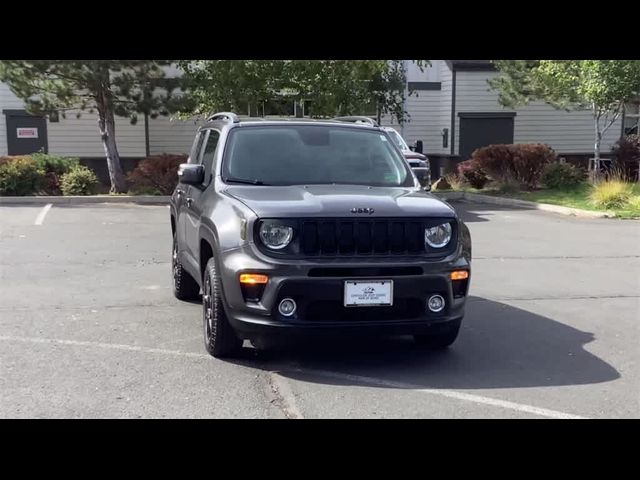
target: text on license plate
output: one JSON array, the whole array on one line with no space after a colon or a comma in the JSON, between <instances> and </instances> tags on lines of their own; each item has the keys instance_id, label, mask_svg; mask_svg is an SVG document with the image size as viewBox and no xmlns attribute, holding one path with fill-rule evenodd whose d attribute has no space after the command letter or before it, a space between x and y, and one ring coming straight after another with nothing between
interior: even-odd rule
<instances>
[{"instance_id":1,"label":"text on license plate","mask_svg":"<svg viewBox=\"0 0 640 480\"><path fill-rule=\"evenodd\" d=\"M393 280L358 281L345 281L344 296L344 306L390 306L393 302Z\"/></svg>"}]
</instances>

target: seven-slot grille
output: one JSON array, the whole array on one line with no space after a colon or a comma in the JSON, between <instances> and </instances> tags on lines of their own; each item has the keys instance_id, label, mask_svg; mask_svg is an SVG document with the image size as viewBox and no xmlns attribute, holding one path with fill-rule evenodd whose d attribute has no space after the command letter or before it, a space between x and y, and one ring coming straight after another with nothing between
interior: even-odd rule
<instances>
[{"instance_id":1,"label":"seven-slot grille","mask_svg":"<svg viewBox=\"0 0 640 480\"><path fill-rule=\"evenodd\" d=\"M425 228L444 223L452 219L422 219L418 218L400 219L396 218L392 219L377 218L367 219L339 219L305 219L300 221L300 253L304 255L385 255L408 254L440 254L449 252L455 241L455 222L451 223L454 228L450 245L442 249L433 249L425 247L424 234Z\"/></svg>"}]
</instances>

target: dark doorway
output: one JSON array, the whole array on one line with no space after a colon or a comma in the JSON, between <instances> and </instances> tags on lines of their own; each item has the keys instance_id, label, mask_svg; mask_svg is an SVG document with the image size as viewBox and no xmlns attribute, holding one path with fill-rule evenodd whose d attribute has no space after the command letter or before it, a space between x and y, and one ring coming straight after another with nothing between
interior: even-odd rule
<instances>
[{"instance_id":1,"label":"dark doorway","mask_svg":"<svg viewBox=\"0 0 640 480\"><path fill-rule=\"evenodd\" d=\"M39 151L48 152L47 126L46 118L44 117L30 115L25 110L3 110L7 121L7 133L8 155L21 155L34 153Z\"/></svg>"},{"instance_id":2,"label":"dark doorway","mask_svg":"<svg viewBox=\"0 0 640 480\"><path fill-rule=\"evenodd\" d=\"M474 150L493 144L509 144L513 143L514 135L514 119L515 113L459 113L460 119L460 127L459 150L461 159L465 160L469 158Z\"/></svg>"}]
</instances>

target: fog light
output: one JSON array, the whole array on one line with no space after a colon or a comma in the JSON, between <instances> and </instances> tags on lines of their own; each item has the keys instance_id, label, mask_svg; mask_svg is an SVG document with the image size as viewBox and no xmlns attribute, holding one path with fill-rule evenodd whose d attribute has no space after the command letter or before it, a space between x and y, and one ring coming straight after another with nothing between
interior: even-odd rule
<instances>
[{"instance_id":1,"label":"fog light","mask_svg":"<svg viewBox=\"0 0 640 480\"><path fill-rule=\"evenodd\" d=\"M286 317L289 317L295 314L297 307L296 303L293 299L289 298L285 298L279 303L278 310L280 314Z\"/></svg>"},{"instance_id":2,"label":"fog light","mask_svg":"<svg viewBox=\"0 0 640 480\"><path fill-rule=\"evenodd\" d=\"M440 295L432 295L428 300L427 305L429 310L436 313L441 311L443 310L445 306L445 302L444 298Z\"/></svg>"}]
</instances>

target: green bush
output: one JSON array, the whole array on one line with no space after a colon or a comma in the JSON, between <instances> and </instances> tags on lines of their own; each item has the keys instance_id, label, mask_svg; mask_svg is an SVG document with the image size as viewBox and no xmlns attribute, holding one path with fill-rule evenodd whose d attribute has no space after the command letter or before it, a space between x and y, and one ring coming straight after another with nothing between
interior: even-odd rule
<instances>
[{"instance_id":1,"label":"green bush","mask_svg":"<svg viewBox=\"0 0 640 480\"><path fill-rule=\"evenodd\" d=\"M45 177L45 173L31 157L27 156L17 156L15 157L6 157L0 158L0 195L23 196L36 194L41 187Z\"/></svg>"},{"instance_id":2,"label":"green bush","mask_svg":"<svg viewBox=\"0 0 640 480\"><path fill-rule=\"evenodd\" d=\"M66 173L79 164L79 158L66 157L58 155L41 153L34 153L31 156L39 167L44 171L45 177L41 187L44 193L51 195L61 195L61 177Z\"/></svg>"},{"instance_id":3,"label":"green bush","mask_svg":"<svg viewBox=\"0 0 640 480\"><path fill-rule=\"evenodd\" d=\"M575 187L583 182L586 178L586 172L582 169L568 163L559 163L555 162L546 166L542 178L542 182L546 187L556 189L566 189Z\"/></svg>"},{"instance_id":4,"label":"green bush","mask_svg":"<svg viewBox=\"0 0 640 480\"><path fill-rule=\"evenodd\" d=\"M93 171L86 167L81 165L77 165L68 172L62 175L61 180L61 188L63 195L67 196L72 195L88 195L93 194L98 183L98 179Z\"/></svg>"},{"instance_id":5,"label":"green bush","mask_svg":"<svg viewBox=\"0 0 640 480\"><path fill-rule=\"evenodd\" d=\"M627 206L633 195L633 188L632 184L619 180L607 180L594 185L591 195L591 201L595 207L603 209L620 209Z\"/></svg>"},{"instance_id":6,"label":"green bush","mask_svg":"<svg viewBox=\"0 0 640 480\"><path fill-rule=\"evenodd\" d=\"M636 195L636 196L631 197L628 202L628 205L631 209L640 211L640 195Z\"/></svg>"},{"instance_id":7,"label":"green bush","mask_svg":"<svg viewBox=\"0 0 640 480\"><path fill-rule=\"evenodd\" d=\"M37 153L31 154L31 156L38 166L42 168L47 173L54 173L60 176L70 171L75 166L79 165L79 158L67 157L53 154Z\"/></svg>"}]
</instances>

